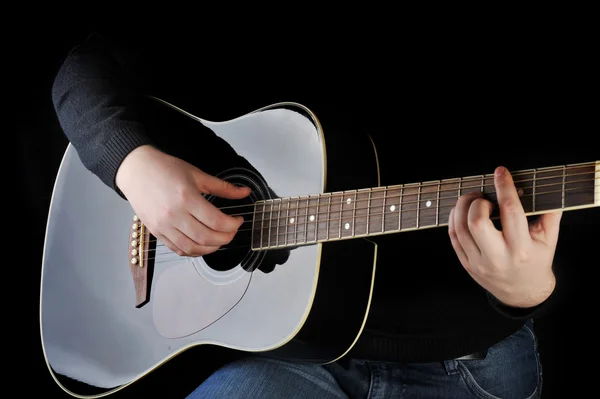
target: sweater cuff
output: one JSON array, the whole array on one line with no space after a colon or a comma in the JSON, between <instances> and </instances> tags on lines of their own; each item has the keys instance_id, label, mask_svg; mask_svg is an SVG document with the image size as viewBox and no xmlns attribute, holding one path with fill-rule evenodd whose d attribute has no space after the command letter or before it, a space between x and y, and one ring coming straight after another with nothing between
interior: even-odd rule
<instances>
[{"instance_id":1,"label":"sweater cuff","mask_svg":"<svg viewBox=\"0 0 600 399\"><path fill-rule=\"evenodd\" d=\"M122 162L128 154L136 148L143 145L152 144L150 139L144 133L142 128L137 129L130 127L126 127L115 133L108 141L105 145L104 151L97 165L97 173L103 182L118 193L122 197L125 199L125 197L116 184L116 174Z\"/></svg>"},{"instance_id":2,"label":"sweater cuff","mask_svg":"<svg viewBox=\"0 0 600 399\"><path fill-rule=\"evenodd\" d=\"M510 319L517 320L523 320L532 318L538 316L548 308L555 291L544 301L536 306L525 308L519 308L510 306L503 303L486 290L488 301L493 308L502 315Z\"/></svg>"}]
</instances>

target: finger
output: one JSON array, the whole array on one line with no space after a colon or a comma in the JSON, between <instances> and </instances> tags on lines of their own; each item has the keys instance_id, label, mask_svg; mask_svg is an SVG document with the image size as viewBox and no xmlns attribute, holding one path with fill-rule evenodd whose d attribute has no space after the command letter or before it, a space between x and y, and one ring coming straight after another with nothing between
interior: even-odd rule
<instances>
[{"instance_id":1,"label":"finger","mask_svg":"<svg viewBox=\"0 0 600 399\"><path fill-rule=\"evenodd\" d=\"M458 239L455 228L454 217L454 212L455 208L453 207L450 212L448 223L448 232L451 242L453 248L459 260L464 267L468 269L470 266L467 256Z\"/></svg>"},{"instance_id":2,"label":"finger","mask_svg":"<svg viewBox=\"0 0 600 399\"><path fill-rule=\"evenodd\" d=\"M201 223L192 215L188 213L188 216L178 223L176 227L184 234L200 246L216 246L218 247L229 243L235 237L235 232L225 232L213 230Z\"/></svg>"},{"instance_id":3,"label":"finger","mask_svg":"<svg viewBox=\"0 0 600 399\"><path fill-rule=\"evenodd\" d=\"M497 167L494 174L494 179L503 233L509 247L514 247L524 245L528 243L531 239L529 232L528 222L520 199L511 174L505 167Z\"/></svg>"},{"instance_id":4,"label":"finger","mask_svg":"<svg viewBox=\"0 0 600 399\"><path fill-rule=\"evenodd\" d=\"M208 246L200 245L195 242L178 229L172 228L168 233L168 238L173 242L176 247L181 249L184 255L191 256L200 256L208 254L218 250L219 246Z\"/></svg>"},{"instance_id":5,"label":"finger","mask_svg":"<svg viewBox=\"0 0 600 399\"><path fill-rule=\"evenodd\" d=\"M506 244L501 232L495 227L490 217L494 207L491 202L483 198L476 198L471 204L468 211L468 225L472 236L481 252L485 254L489 257L493 257L499 253L504 253L506 250Z\"/></svg>"},{"instance_id":6,"label":"finger","mask_svg":"<svg viewBox=\"0 0 600 399\"><path fill-rule=\"evenodd\" d=\"M479 257L481 253L470 231L468 224L468 215L471 204L476 198L481 198L482 194L479 192L472 192L459 198L456 204L454 212L454 228L457 238L467 257L471 261Z\"/></svg>"},{"instance_id":7,"label":"finger","mask_svg":"<svg viewBox=\"0 0 600 399\"><path fill-rule=\"evenodd\" d=\"M530 227L530 231L532 238L542 242L549 246L556 246L558 240L561 220L563 212L559 211L557 212L553 212L540 215L539 219Z\"/></svg>"},{"instance_id":8,"label":"finger","mask_svg":"<svg viewBox=\"0 0 600 399\"><path fill-rule=\"evenodd\" d=\"M162 242L165 246L178 255L182 256L186 256L183 250L178 247L170 240L163 235L156 235L157 240ZM154 256L155 258L159 256L160 254L156 250Z\"/></svg>"},{"instance_id":9,"label":"finger","mask_svg":"<svg viewBox=\"0 0 600 399\"><path fill-rule=\"evenodd\" d=\"M192 199L187 209L190 214L201 223L215 232L234 233L237 231L244 222L244 218L241 216L231 216L224 213L203 197L202 196L198 196Z\"/></svg>"},{"instance_id":10,"label":"finger","mask_svg":"<svg viewBox=\"0 0 600 399\"><path fill-rule=\"evenodd\" d=\"M199 171L196 177L197 183L200 189L203 193L217 196L222 198L233 199L240 199L249 195L251 191L248 187L244 187L235 185L230 182L209 174Z\"/></svg>"}]
</instances>

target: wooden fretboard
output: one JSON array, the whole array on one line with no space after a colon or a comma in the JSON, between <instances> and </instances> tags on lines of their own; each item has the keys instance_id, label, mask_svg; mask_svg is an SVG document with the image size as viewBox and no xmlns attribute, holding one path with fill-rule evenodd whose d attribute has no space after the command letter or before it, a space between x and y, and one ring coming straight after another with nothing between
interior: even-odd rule
<instances>
[{"instance_id":1,"label":"wooden fretboard","mask_svg":"<svg viewBox=\"0 0 600 399\"><path fill-rule=\"evenodd\" d=\"M493 174L416 183L283 198L261 201L255 203L252 233L252 250L259 250L311 244L322 242L378 235L447 225L450 211L460 196L473 191L481 191L494 203L496 198ZM585 163L511 172L527 216L555 210L573 210L600 205L600 161Z\"/></svg>"}]
</instances>

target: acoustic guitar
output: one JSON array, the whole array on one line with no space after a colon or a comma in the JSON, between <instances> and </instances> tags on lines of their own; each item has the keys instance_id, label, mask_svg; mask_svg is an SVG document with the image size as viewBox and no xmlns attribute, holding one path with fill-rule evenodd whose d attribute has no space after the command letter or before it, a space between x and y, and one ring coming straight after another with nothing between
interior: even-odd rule
<instances>
[{"instance_id":1,"label":"acoustic guitar","mask_svg":"<svg viewBox=\"0 0 600 399\"><path fill-rule=\"evenodd\" d=\"M253 166L224 169L218 176L233 183L252 187L252 195L237 201L206 197L227 214L244 216L245 220L233 242L204 257L180 257L155 238L135 214L129 203L85 168L72 145L67 146L55 183L50 206L43 253L40 306L40 326L43 351L49 370L57 384L73 397L93 396L70 386L67 381L76 380L96 389L94 397L110 395L137 381L194 346L210 345L294 360L321 363L333 362L348 353L360 336L368 314L373 290L377 253L376 236L446 226L449 213L460 195L476 190L495 200L493 174L381 187L375 146L368 136L341 151L341 141L326 135L313 111L298 103L278 103L224 122L206 121L158 98L153 98L160 106L211 129ZM512 171L526 215L600 206L600 161ZM342 270L349 262L353 265L352 274Z\"/></svg>"}]
</instances>

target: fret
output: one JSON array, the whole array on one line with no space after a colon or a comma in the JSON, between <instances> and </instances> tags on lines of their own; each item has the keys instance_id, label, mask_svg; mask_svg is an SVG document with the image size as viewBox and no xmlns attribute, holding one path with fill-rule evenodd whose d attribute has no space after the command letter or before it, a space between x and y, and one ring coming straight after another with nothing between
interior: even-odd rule
<instances>
[{"instance_id":1,"label":"fret","mask_svg":"<svg viewBox=\"0 0 600 399\"><path fill-rule=\"evenodd\" d=\"M447 225L451 209L455 206L458 199L460 195L462 178L455 178L453 179L446 179L441 181L440 188L440 195L438 204L439 206L439 221L440 225Z\"/></svg>"},{"instance_id":2,"label":"fret","mask_svg":"<svg viewBox=\"0 0 600 399\"><path fill-rule=\"evenodd\" d=\"M289 210L288 217L286 221L287 229L288 232L287 237L287 243L294 245L298 244L297 235L297 222L299 201L300 201L298 197L294 197L289 199Z\"/></svg>"},{"instance_id":3,"label":"fret","mask_svg":"<svg viewBox=\"0 0 600 399\"><path fill-rule=\"evenodd\" d=\"M329 230L331 214L331 194L329 194L328 197L328 209L326 217L327 217L326 221L327 225L327 235L326 239L329 240Z\"/></svg>"},{"instance_id":4,"label":"fret","mask_svg":"<svg viewBox=\"0 0 600 399\"><path fill-rule=\"evenodd\" d=\"M284 245L288 244L287 238L288 240L288 230L289 210L290 200L291 199L287 198L283 201L285 201L284 207L286 211L286 215L280 219L280 221L281 225L285 227L284 240Z\"/></svg>"},{"instance_id":5,"label":"fret","mask_svg":"<svg viewBox=\"0 0 600 399\"><path fill-rule=\"evenodd\" d=\"M595 203L595 199L594 195L596 182L595 181L595 175L596 173L595 166L592 162L591 164L571 165L567 165L565 183L565 208L584 206L585 205L591 205Z\"/></svg>"},{"instance_id":6,"label":"fret","mask_svg":"<svg viewBox=\"0 0 600 399\"><path fill-rule=\"evenodd\" d=\"M566 178L566 166L563 166L562 171L562 192L561 190L562 198L562 206L561 206L564 210L565 206L565 196Z\"/></svg>"},{"instance_id":7,"label":"fret","mask_svg":"<svg viewBox=\"0 0 600 399\"><path fill-rule=\"evenodd\" d=\"M419 214L418 219L418 227L428 227L437 225L437 207L438 209L439 182L434 181L432 182L425 182L420 187L420 198L418 210Z\"/></svg>"},{"instance_id":8,"label":"fret","mask_svg":"<svg viewBox=\"0 0 600 399\"><path fill-rule=\"evenodd\" d=\"M341 238L342 210L343 193L338 192L336 193L332 193L330 199L330 210L328 216L329 227L328 230L328 240L333 240Z\"/></svg>"},{"instance_id":9,"label":"fret","mask_svg":"<svg viewBox=\"0 0 600 399\"><path fill-rule=\"evenodd\" d=\"M318 207L316 223L318 225L317 232L317 241L324 241L328 240L328 230L329 224L331 195L328 192L327 194L323 194L327 197L324 199L323 195L319 195L318 202ZM323 212L322 210L324 205L327 211Z\"/></svg>"},{"instance_id":10,"label":"fret","mask_svg":"<svg viewBox=\"0 0 600 399\"><path fill-rule=\"evenodd\" d=\"M535 211L539 212L556 209L562 209L564 206L564 192L566 173L564 168L543 168L537 169L536 176L536 181L534 181L535 193L534 197L535 207Z\"/></svg>"},{"instance_id":11,"label":"fret","mask_svg":"<svg viewBox=\"0 0 600 399\"><path fill-rule=\"evenodd\" d=\"M268 209L266 219L267 217L267 220L265 224L266 232L266 248L271 248L272 222L273 200L267 200L265 209Z\"/></svg>"},{"instance_id":12,"label":"fret","mask_svg":"<svg viewBox=\"0 0 600 399\"><path fill-rule=\"evenodd\" d=\"M341 228L341 237L352 237L354 234L354 225L355 221L354 214L355 202L356 191L353 190L344 192L342 199Z\"/></svg>"},{"instance_id":13,"label":"fret","mask_svg":"<svg viewBox=\"0 0 600 399\"><path fill-rule=\"evenodd\" d=\"M417 214L418 203L419 195L418 197L419 183L413 183L411 184L407 184L403 186L402 210L401 211L401 221L400 221L402 230L411 229L418 227L417 222L418 212Z\"/></svg>"},{"instance_id":14,"label":"fret","mask_svg":"<svg viewBox=\"0 0 600 399\"><path fill-rule=\"evenodd\" d=\"M308 241L308 230L311 230L309 223L311 222L308 219L308 208L310 199L309 195L307 198L306 196L306 204L302 204L304 205L304 224L303 222L304 228L304 243L306 244Z\"/></svg>"},{"instance_id":15,"label":"fret","mask_svg":"<svg viewBox=\"0 0 600 399\"><path fill-rule=\"evenodd\" d=\"M354 231L355 236L359 236L366 235L368 231L369 204L369 199L371 191L370 189L362 189L357 191L356 196L355 206L356 206L355 212Z\"/></svg>"},{"instance_id":16,"label":"fret","mask_svg":"<svg viewBox=\"0 0 600 399\"><path fill-rule=\"evenodd\" d=\"M343 213L343 204L344 198L343 194L344 193L340 194L340 200L339 219L339 225L338 238L342 238L342 233Z\"/></svg>"},{"instance_id":17,"label":"fret","mask_svg":"<svg viewBox=\"0 0 600 399\"><path fill-rule=\"evenodd\" d=\"M281 212L282 200L283 199L280 198L276 199L274 205L277 209L277 215L274 219L273 221L276 227L275 228L275 233L273 237L274 246L276 247L280 245L280 241L279 243L280 238L279 229L281 218Z\"/></svg>"},{"instance_id":18,"label":"fret","mask_svg":"<svg viewBox=\"0 0 600 399\"><path fill-rule=\"evenodd\" d=\"M369 204L370 202L369 211L369 226L368 233L372 234L383 233L383 225L382 220L384 216L381 211L383 207L384 200L385 188L378 187L371 190L370 195Z\"/></svg>"},{"instance_id":19,"label":"fret","mask_svg":"<svg viewBox=\"0 0 600 399\"><path fill-rule=\"evenodd\" d=\"M466 177L462 178L460 184L461 184L459 198L467 194L474 192L482 192L483 182L486 176L482 175L474 176Z\"/></svg>"},{"instance_id":20,"label":"fret","mask_svg":"<svg viewBox=\"0 0 600 399\"><path fill-rule=\"evenodd\" d=\"M352 236L354 237L356 233L355 232L355 227L357 222L356 217L356 207L357 197L357 193L355 190L354 197L353 206L352 225Z\"/></svg>"},{"instance_id":21,"label":"fret","mask_svg":"<svg viewBox=\"0 0 600 399\"><path fill-rule=\"evenodd\" d=\"M533 182L531 182L532 187L531 200L531 211L534 212L535 212L535 182L537 178L536 174L538 170L534 169L533 172Z\"/></svg>"},{"instance_id":22,"label":"fret","mask_svg":"<svg viewBox=\"0 0 600 399\"><path fill-rule=\"evenodd\" d=\"M366 234L369 234L370 215L371 203L372 190L370 187L368 193L367 208L366 227Z\"/></svg>"},{"instance_id":23,"label":"fret","mask_svg":"<svg viewBox=\"0 0 600 399\"><path fill-rule=\"evenodd\" d=\"M385 216L384 230L385 232L394 231L398 231L400 227L400 216L401 194L402 186L390 186L386 191L384 210L385 213L384 218Z\"/></svg>"},{"instance_id":24,"label":"fret","mask_svg":"<svg viewBox=\"0 0 600 399\"><path fill-rule=\"evenodd\" d=\"M533 182L535 174L535 170L531 169L532 170L528 170L520 171L513 175L513 179L524 210L527 213L533 213Z\"/></svg>"},{"instance_id":25,"label":"fret","mask_svg":"<svg viewBox=\"0 0 600 399\"><path fill-rule=\"evenodd\" d=\"M404 185L402 185L400 191L399 201L398 210L398 230L400 231L403 229L402 222L403 209L404 191Z\"/></svg>"},{"instance_id":26,"label":"fret","mask_svg":"<svg viewBox=\"0 0 600 399\"><path fill-rule=\"evenodd\" d=\"M386 204L387 188L385 188L383 192L383 198L382 205L381 210L382 208L381 219L381 232L385 232L385 222L386 208Z\"/></svg>"},{"instance_id":27,"label":"fret","mask_svg":"<svg viewBox=\"0 0 600 399\"><path fill-rule=\"evenodd\" d=\"M264 214L264 202L257 202L254 207L253 227L252 234L252 249L258 249L262 248L263 237L262 230L263 232Z\"/></svg>"},{"instance_id":28,"label":"fret","mask_svg":"<svg viewBox=\"0 0 600 399\"><path fill-rule=\"evenodd\" d=\"M420 227L419 224L421 204L421 187L422 187L421 183L418 183L417 203L417 208L416 206L417 211L416 218L416 227L418 228Z\"/></svg>"},{"instance_id":29,"label":"fret","mask_svg":"<svg viewBox=\"0 0 600 399\"><path fill-rule=\"evenodd\" d=\"M318 225L316 221L318 216L317 209L319 198L319 196L312 195L307 198L306 209L306 218L307 222L305 232L306 238L305 242L316 242L317 233L316 229Z\"/></svg>"},{"instance_id":30,"label":"fret","mask_svg":"<svg viewBox=\"0 0 600 399\"><path fill-rule=\"evenodd\" d=\"M439 226L440 222L439 221L440 200L440 187L441 185L439 181L437 186L436 205L437 203L436 210L436 220L435 225L438 226Z\"/></svg>"}]
</instances>

